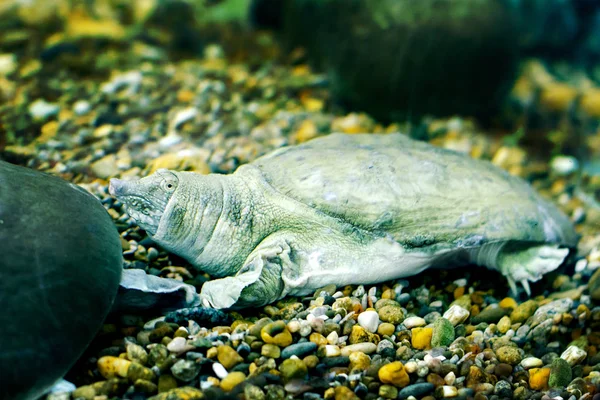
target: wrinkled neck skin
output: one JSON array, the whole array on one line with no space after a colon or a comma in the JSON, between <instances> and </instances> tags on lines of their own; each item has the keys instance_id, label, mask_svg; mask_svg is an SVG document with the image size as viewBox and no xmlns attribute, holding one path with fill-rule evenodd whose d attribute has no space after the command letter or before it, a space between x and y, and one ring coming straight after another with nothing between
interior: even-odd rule
<instances>
[{"instance_id":1,"label":"wrinkled neck skin","mask_svg":"<svg viewBox=\"0 0 600 400\"><path fill-rule=\"evenodd\" d=\"M265 183L259 182L260 176L221 175L217 174L203 175L187 172L178 172L179 184L177 190L171 198L160 221L157 233L151 238L167 250L180 256L188 261L198 269L208 273L214 277L232 276L241 268L247 256L264 237L268 236L273 228L268 221L273 219L263 213L258 214L255 210L269 210L259 187Z\"/></svg>"}]
</instances>

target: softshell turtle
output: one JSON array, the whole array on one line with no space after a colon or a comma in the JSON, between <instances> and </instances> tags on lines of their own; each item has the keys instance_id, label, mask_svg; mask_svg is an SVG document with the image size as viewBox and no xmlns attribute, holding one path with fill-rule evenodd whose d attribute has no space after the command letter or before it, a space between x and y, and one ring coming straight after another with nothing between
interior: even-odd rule
<instances>
[{"instance_id":1,"label":"softshell turtle","mask_svg":"<svg viewBox=\"0 0 600 400\"><path fill-rule=\"evenodd\" d=\"M570 221L552 204L541 197L525 182L486 162L411 139L402 134L332 134L301 145L281 148L239 168L231 175L209 175L163 170L136 181L111 180L109 191L126 205L127 211L157 244L189 261L192 265L218 279L205 283L200 294L203 305L218 308L235 308L268 304L287 295L306 295L325 285L368 284L414 275L432 266L475 264L497 270L506 277L514 291L519 281L529 293L529 281L537 281L543 274L558 268L578 239Z\"/></svg>"},{"instance_id":2,"label":"softshell turtle","mask_svg":"<svg viewBox=\"0 0 600 400\"><path fill-rule=\"evenodd\" d=\"M80 187L54 176L0 161L0 400L36 399L65 374L81 355L101 327L117 293L123 264L122 249L117 230L108 213L98 199Z\"/></svg>"}]
</instances>

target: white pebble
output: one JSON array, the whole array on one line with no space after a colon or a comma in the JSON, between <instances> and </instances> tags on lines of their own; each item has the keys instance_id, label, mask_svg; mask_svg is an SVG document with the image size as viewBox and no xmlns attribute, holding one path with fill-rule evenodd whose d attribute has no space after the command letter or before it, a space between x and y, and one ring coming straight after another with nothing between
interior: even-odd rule
<instances>
[{"instance_id":1,"label":"white pebble","mask_svg":"<svg viewBox=\"0 0 600 400\"><path fill-rule=\"evenodd\" d=\"M341 351L339 347L335 345L326 345L325 348L325 357L336 357L341 355Z\"/></svg>"},{"instance_id":2,"label":"white pebble","mask_svg":"<svg viewBox=\"0 0 600 400\"><path fill-rule=\"evenodd\" d=\"M359 285L352 293L353 296L356 297L362 297L365 293L365 289L363 285Z\"/></svg>"},{"instance_id":3,"label":"white pebble","mask_svg":"<svg viewBox=\"0 0 600 400\"><path fill-rule=\"evenodd\" d=\"M373 343L368 342L358 343L346 346L341 349L341 356L348 356L354 352L361 352L366 354L370 354L374 353L377 349L377 345Z\"/></svg>"},{"instance_id":4,"label":"white pebble","mask_svg":"<svg viewBox=\"0 0 600 400\"><path fill-rule=\"evenodd\" d=\"M300 323L301 324L299 332L300 334L300 336L304 337L309 336L312 331L312 329L310 325L307 321L302 320Z\"/></svg>"},{"instance_id":5,"label":"white pebble","mask_svg":"<svg viewBox=\"0 0 600 400\"><path fill-rule=\"evenodd\" d=\"M403 323L404 325L407 329L411 329L415 327L421 327L426 325L426 321L422 318L417 316L413 316L405 319L404 319Z\"/></svg>"},{"instance_id":6,"label":"white pebble","mask_svg":"<svg viewBox=\"0 0 600 400\"><path fill-rule=\"evenodd\" d=\"M577 364L584 360L587 355L587 352L583 350L576 346L570 346L561 354L561 358L565 360L572 366Z\"/></svg>"},{"instance_id":7,"label":"white pebble","mask_svg":"<svg viewBox=\"0 0 600 400\"><path fill-rule=\"evenodd\" d=\"M379 324L379 319L378 315L376 311L365 311L360 313L357 320L359 325L369 332L373 333L376 332Z\"/></svg>"},{"instance_id":8,"label":"white pebble","mask_svg":"<svg viewBox=\"0 0 600 400\"><path fill-rule=\"evenodd\" d=\"M467 284L467 279L465 278L462 278L455 280L453 283L459 287L465 287Z\"/></svg>"},{"instance_id":9,"label":"white pebble","mask_svg":"<svg viewBox=\"0 0 600 400\"><path fill-rule=\"evenodd\" d=\"M91 110L91 106L90 103L84 100L80 100L76 102L75 102L73 106L73 110L76 114L81 116L86 114Z\"/></svg>"},{"instance_id":10,"label":"white pebble","mask_svg":"<svg viewBox=\"0 0 600 400\"><path fill-rule=\"evenodd\" d=\"M458 395L458 390L456 387L452 386L444 385L442 388L442 397L445 398L450 398L457 397Z\"/></svg>"},{"instance_id":11,"label":"white pebble","mask_svg":"<svg viewBox=\"0 0 600 400\"><path fill-rule=\"evenodd\" d=\"M538 358L534 357L528 357L524 359L523 359L520 364L524 369L537 368L542 367L544 364L542 360Z\"/></svg>"},{"instance_id":12,"label":"white pebble","mask_svg":"<svg viewBox=\"0 0 600 400\"><path fill-rule=\"evenodd\" d=\"M13 54L0 54L0 75L8 75L12 73L16 70L18 66L16 56Z\"/></svg>"},{"instance_id":13,"label":"white pebble","mask_svg":"<svg viewBox=\"0 0 600 400\"><path fill-rule=\"evenodd\" d=\"M56 104L47 102L43 99L38 99L30 104L28 109L29 113L34 120L42 120L54 115L58 114L60 110L60 106Z\"/></svg>"},{"instance_id":14,"label":"white pebble","mask_svg":"<svg viewBox=\"0 0 600 400\"><path fill-rule=\"evenodd\" d=\"M555 157L551 160L550 165L552 171L561 176L568 175L574 172L579 168L579 164L576 158L569 156L560 155Z\"/></svg>"},{"instance_id":15,"label":"white pebble","mask_svg":"<svg viewBox=\"0 0 600 400\"><path fill-rule=\"evenodd\" d=\"M327 340L329 344L333 345L337 345L338 343L339 336L337 332L336 331L332 331L327 337Z\"/></svg>"},{"instance_id":16,"label":"white pebble","mask_svg":"<svg viewBox=\"0 0 600 400\"><path fill-rule=\"evenodd\" d=\"M418 367L417 363L414 361L409 361L405 364L405 368L408 374L413 373L417 371Z\"/></svg>"},{"instance_id":17,"label":"white pebble","mask_svg":"<svg viewBox=\"0 0 600 400\"><path fill-rule=\"evenodd\" d=\"M292 333L296 333L296 332L300 331L301 326L300 322L296 320L291 320L287 325L288 330Z\"/></svg>"},{"instance_id":18,"label":"white pebble","mask_svg":"<svg viewBox=\"0 0 600 400\"><path fill-rule=\"evenodd\" d=\"M456 381L456 377L454 373L455 372L450 371L444 378L444 380L446 384L451 386L454 385L455 381Z\"/></svg>"},{"instance_id":19,"label":"white pebble","mask_svg":"<svg viewBox=\"0 0 600 400\"><path fill-rule=\"evenodd\" d=\"M189 107L185 109L178 112L175 116L172 123L172 127L175 129L179 128L182 125L192 119L195 118L198 113L197 109L193 107Z\"/></svg>"},{"instance_id":20,"label":"white pebble","mask_svg":"<svg viewBox=\"0 0 600 400\"><path fill-rule=\"evenodd\" d=\"M448 309L442 316L447 319L455 326L465 321L469 317L470 313L465 309L457 305L454 305Z\"/></svg>"},{"instance_id":21,"label":"white pebble","mask_svg":"<svg viewBox=\"0 0 600 400\"><path fill-rule=\"evenodd\" d=\"M174 339L167 344L167 348L170 352L177 353L183 352L186 348L186 339L183 337L175 337Z\"/></svg>"},{"instance_id":22,"label":"white pebble","mask_svg":"<svg viewBox=\"0 0 600 400\"><path fill-rule=\"evenodd\" d=\"M219 379L224 379L228 374L228 373L224 366L221 364L217 362L215 363L213 363L212 367L215 374Z\"/></svg>"}]
</instances>

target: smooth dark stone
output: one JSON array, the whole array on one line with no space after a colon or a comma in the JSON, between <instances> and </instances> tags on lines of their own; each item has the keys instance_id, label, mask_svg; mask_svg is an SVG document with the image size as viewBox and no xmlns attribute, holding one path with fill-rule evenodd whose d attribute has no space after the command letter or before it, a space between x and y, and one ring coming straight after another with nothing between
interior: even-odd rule
<instances>
[{"instance_id":1,"label":"smooth dark stone","mask_svg":"<svg viewBox=\"0 0 600 400\"><path fill-rule=\"evenodd\" d=\"M0 327L0 399L30 399L41 395L67 372L83 352L100 328L113 302L120 281L123 261L119 235L109 215L98 199L83 189L60 178L0 161Z\"/></svg>"},{"instance_id":2,"label":"smooth dark stone","mask_svg":"<svg viewBox=\"0 0 600 400\"><path fill-rule=\"evenodd\" d=\"M405 399L411 396L417 397L418 398L427 394L433 392L434 388L435 388L434 384L430 383L416 383L418 384L413 384L406 387L400 390L398 397L401 399Z\"/></svg>"},{"instance_id":3,"label":"smooth dark stone","mask_svg":"<svg viewBox=\"0 0 600 400\"><path fill-rule=\"evenodd\" d=\"M290 358L291 356L295 355L300 358L301 358L315 351L317 347L317 344L312 342L304 342L300 343L293 344L283 349L280 356L284 359Z\"/></svg>"}]
</instances>

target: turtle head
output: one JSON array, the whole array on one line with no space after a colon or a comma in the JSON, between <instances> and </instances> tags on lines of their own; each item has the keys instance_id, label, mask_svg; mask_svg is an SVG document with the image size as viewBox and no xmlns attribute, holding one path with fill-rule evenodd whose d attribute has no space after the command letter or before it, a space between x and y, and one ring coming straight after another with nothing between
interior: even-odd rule
<instances>
[{"instance_id":1,"label":"turtle head","mask_svg":"<svg viewBox=\"0 0 600 400\"><path fill-rule=\"evenodd\" d=\"M151 236L156 234L161 219L172 196L179 184L179 179L175 173L164 169L159 169L157 172L147 177L133 181L125 181L114 178L110 180L109 189L110 194L115 197L125 205L127 213Z\"/></svg>"}]
</instances>

